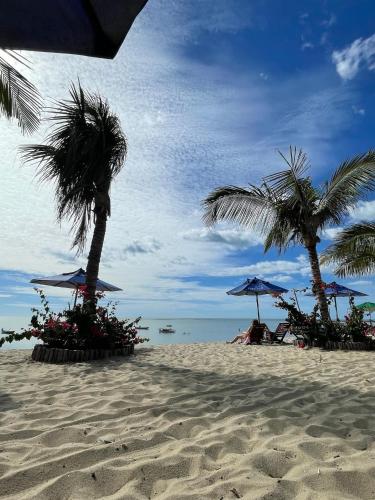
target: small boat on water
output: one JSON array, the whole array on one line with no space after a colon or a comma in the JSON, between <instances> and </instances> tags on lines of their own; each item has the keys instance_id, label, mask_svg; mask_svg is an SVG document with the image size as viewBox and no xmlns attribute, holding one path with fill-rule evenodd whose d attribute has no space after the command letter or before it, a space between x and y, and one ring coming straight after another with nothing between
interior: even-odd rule
<instances>
[{"instance_id":1,"label":"small boat on water","mask_svg":"<svg viewBox=\"0 0 375 500\"><path fill-rule=\"evenodd\" d=\"M173 329L171 325L167 325L166 327L160 328L159 329L159 333L175 333L175 329Z\"/></svg>"},{"instance_id":2,"label":"small boat on water","mask_svg":"<svg viewBox=\"0 0 375 500\"><path fill-rule=\"evenodd\" d=\"M140 325L135 327L137 330L148 330L149 328L149 326L143 326Z\"/></svg>"},{"instance_id":3,"label":"small boat on water","mask_svg":"<svg viewBox=\"0 0 375 500\"><path fill-rule=\"evenodd\" d=\"M1 332L1 334L6 335L14 334L16 332L14 331L8 330L4 330L2 327Z\"/></svg>"}]
</instances>

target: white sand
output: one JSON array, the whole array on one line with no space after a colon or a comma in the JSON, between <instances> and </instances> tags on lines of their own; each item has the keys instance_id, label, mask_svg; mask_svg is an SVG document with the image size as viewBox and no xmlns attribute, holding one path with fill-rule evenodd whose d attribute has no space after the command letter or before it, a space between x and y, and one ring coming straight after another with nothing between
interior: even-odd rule
<instances>
[{"instance_id":1,"label":"white sand","mask_svg":"<svg viewBox=\"0 0 375 500\"><path fill-rule=\"evenodd\" d=\"M247 499L375 499L375 352L321 352L317 350L304 351L290 346L230 346L219 344L141 348L135 357L73 365L49 365L30 362L30 351L1 351L0 357L0 497L12 499L164 499L234 499L238 496Z\"/></svg>"}]
</instances>

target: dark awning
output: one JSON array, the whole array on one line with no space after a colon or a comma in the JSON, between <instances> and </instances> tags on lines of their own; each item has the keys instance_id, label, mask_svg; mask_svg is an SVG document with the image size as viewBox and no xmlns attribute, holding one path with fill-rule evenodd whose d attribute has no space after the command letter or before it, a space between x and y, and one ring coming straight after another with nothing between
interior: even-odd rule
<instances>
[{"instance_id":1,"label":"dark awning","mask_svg":"<svg viewBox=\"0 0 375 500\"><path fill-rule=\"evenodd\" d=\"M115 56L135 19L147 2L147 0L1 0L0 32L0 48L4 49L25 50L78 54L96 57L111 58Z\"/></svg>"}]
</instances>

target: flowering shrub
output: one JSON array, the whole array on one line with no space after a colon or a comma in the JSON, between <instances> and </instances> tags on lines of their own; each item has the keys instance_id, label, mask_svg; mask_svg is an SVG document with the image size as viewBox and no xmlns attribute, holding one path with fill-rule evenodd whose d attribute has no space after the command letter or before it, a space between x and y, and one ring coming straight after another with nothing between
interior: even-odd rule
<instances>
[{"instance_id":1,"label":"flowering shrub","mask_svg":"<svg viewBox=\"0 0 375 500\"><path fill-rule=\"evenodd\" d=\"M0 339L0 347L5 342L11 342L15 340L37 338L49 347L73 349L111 349L123 347L130 344L139 344L150 339L138 337L138 332L135 325L140 321L141 317L131 322L116 317L116 304L110 302L105 307L96 305L93 309L88 301L58 313L52 312L46 296L42 290L36 289L41 299L41 309L33 308L31 320L29 329L24 329L19 333L14 333ZM97 292L95 302L105 296L102 292ZM79 294L83 297L87 290L83 286Z\"/></svg>"},{"instance_id":2,"label":"flowering shrub","mask_svg":"<svg viewBox=\"0 0 375 500\"><path fill-rule=\"evenodd\" d=\"M319 316L319 307L317 303L310 314L306 314L298 309L294 298L290 298L290 302L279 296L275 306L287 311L289 324L297 331L299 331L310 341L317 341L318 345L323 345L327 340L342 341L354 341L371 342L371 339L365 336L370 326L363 320L364 313L354 305L354 298L350 296L350 312L345 317L345 322L335 322L331 321L327 324L322 322ZM329 304L332 299L328 299Z\"/></svg>"},{"instance_id":3,"label":"flowering shrub","mask_svg":"<svg viewBox=\"0 0 375 500\"><path fill-rule=\"evenodd\" d=\"M286 310L288 317L288 321L293 330L303 332L303 335L310 340L317 340L321 335L321 325L318 311L319 307L317 303L314 307L313 311L309 314L303 312L297 307L295 298L291 297L289 302L284 299L283 297L279 296L275 305L277 307Z\"/></svg>"},{"instance_id":4,"label":"flowering shrub","mask_svg":"<svg viewBox=\"0 0 375 500\"><path fill-rule=\"evenodd\" d=\"M354 303L354 296L349 298L350 307L350 311L345 317L345 322L337 325L338 330L343 340L358 341L367 342L372 340L366 337L366 333L370 326L364 321L364 312L356 307Z\"/></svg>"}]
</instances>

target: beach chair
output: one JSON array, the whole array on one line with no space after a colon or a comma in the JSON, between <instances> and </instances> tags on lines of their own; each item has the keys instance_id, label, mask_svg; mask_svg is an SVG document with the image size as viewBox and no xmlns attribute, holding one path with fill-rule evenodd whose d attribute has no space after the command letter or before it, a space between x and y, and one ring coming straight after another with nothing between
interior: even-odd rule
<instances>
[{"instance_id":1,"label":"beach chair","mask_svg":"<svg viewBox=\"0 0 375 500\"><path fill-rule=\"evenodd\" d=\"M290 329L290 324L287 322L280 322L277 326L274 332L267 329L268 331L266 332L267 340L268 341L272 343L276 342L277 343L282 344L286 335Z\"/></svg>"},{"instance_id":2,"label":"beach chair","mask_svg":"<svg viewBox=\"0 0 375 500\"><path fill-rule=\"evenodd\" d=\"M311 342L308 335L309 329L307 326L294 326L294 327L290 329L290 333L294 335L296 337L297 343L298 344L307 345Z\"/></svg>"}]
</instances>

